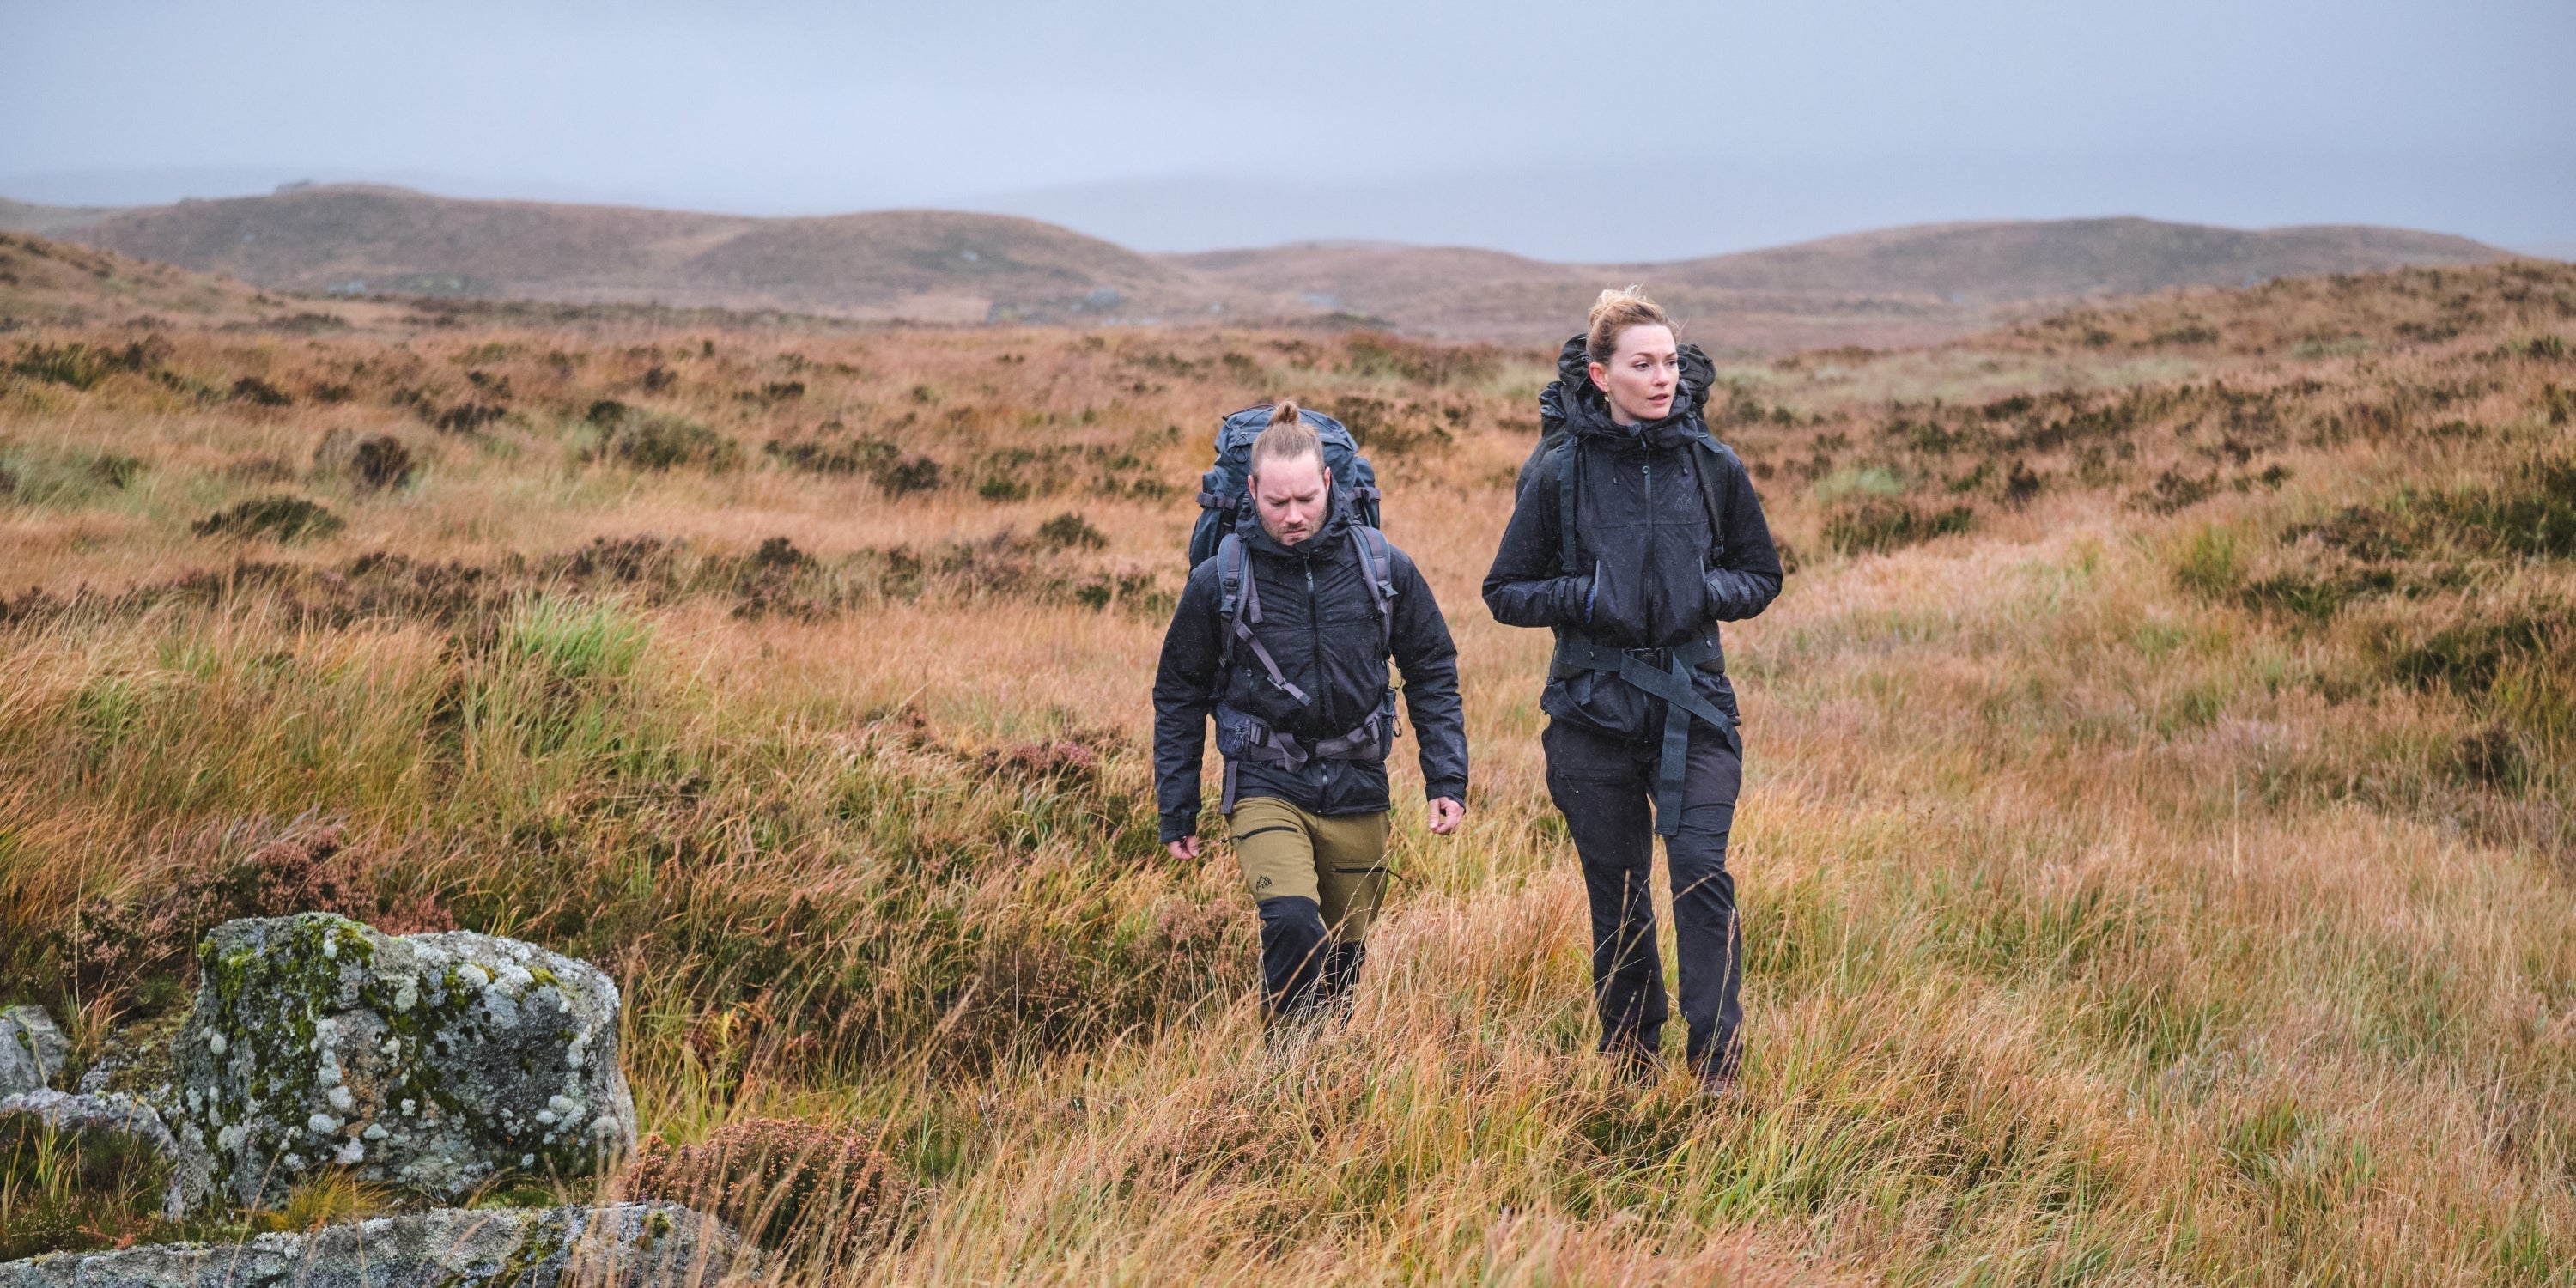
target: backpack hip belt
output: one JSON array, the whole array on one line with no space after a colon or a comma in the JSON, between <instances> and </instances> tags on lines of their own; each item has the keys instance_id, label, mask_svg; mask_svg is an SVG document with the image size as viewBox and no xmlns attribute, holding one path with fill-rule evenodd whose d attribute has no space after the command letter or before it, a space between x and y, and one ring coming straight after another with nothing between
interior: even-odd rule
<instances>
[{"instance_id":1,"label":"backpack hip belt","mask_svg":"<svg viewBox=\"0 0 2576 1288\"><path fill-rule=\"evenodd\" d=\"M1393 694L1389 689L1363 724L1341 735L1320 740L1301 737L1274 729L1265 720L1222 703L1215 710L1218 748L1226 763L1220 813L1231 815L1237 803L1237 765L1243 759L1277 765L1294 773L1313 760L1381 760L1391 751L1396 729Z\"/></svg>"},{"instance_id":2,"label":"backpack hip belt","mask_svg":"<svg viewBox=\"0 0 2576 1288\"><path fill-rule=\"evenodd\" d=\"M1550 666L1551 677L1564 678L1583 671L1606 672L1667 704L1655 801L1656 833L1670 837L1678 832L1691 722L1694 717L1711 725L1740 760L1743 748L1734 719L1697 694L1690 677L1700 663L1723 657L1718 638L1713 634L1703 639L1662 649L1625 650L1606 647L1569 635L1560 638Z\"/></svg>"}]
</instances>

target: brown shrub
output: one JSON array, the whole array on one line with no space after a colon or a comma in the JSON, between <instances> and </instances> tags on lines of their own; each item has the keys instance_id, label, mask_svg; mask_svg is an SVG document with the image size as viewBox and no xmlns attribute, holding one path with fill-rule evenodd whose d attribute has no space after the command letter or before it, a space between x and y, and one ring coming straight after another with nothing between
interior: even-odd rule
<instances>
[{"instance_id":1,"label":"brown shrub","mask_svg":"<svg viewBox=\"0 0 2576 1288\"><path fill-rule=\"evenodd\" d=\"M207 830L182 842L179 849L199 853L179 860L169 880L139 897L97 896L83 905L63 947L85 994L128 994L148 1013L176 1003L182 995L198 937L226 920L321 911L351 917L391 934L456 929L452 915L431 896L379 898L373 893L374 864L345 848L342 826L299 821L272 831L264 824L242 823Z\"/></svg>"},{"instance_id":2,"label":"brown shrub","mask_svg":"<svg viewBox=\"0 0 2576 1288\"><path fill-rule=\"evenodd\" d=\"M708 1211L771 1247L824 1253L881 1240L910 1188L871 1134L854 1125L761 1118L727 1124L699 1144L675 1149L652 1137L617 1182L620 1193L630 1200L661 1199Z\"/></svg>"},{"instance_id":3,"label":"brown shrub","mask_svg":"<svg viewBox=\"0 0 2576 1288\"><path fill-rule=\"evenodd\" d=\"M408 483L414 471L413 457L401 441L391 436L379 436L360 443L355 450L352 464L357 480L368 490L397 489Z\"/></svg>"}]
</instances>

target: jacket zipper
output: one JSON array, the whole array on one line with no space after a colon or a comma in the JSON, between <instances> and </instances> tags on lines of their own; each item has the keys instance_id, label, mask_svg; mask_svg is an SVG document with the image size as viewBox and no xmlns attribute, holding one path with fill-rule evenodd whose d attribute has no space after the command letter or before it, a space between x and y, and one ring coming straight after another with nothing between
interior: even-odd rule
<instances>
[{"instance_id":1,"label":"jacket zipper","mask_svg":"<svg viewBox=\"0 0 2576 1288\"><path fill-rule=\"evenodd\" d=\"M1324 664L1319 606L1317 602L1313 561L1310 553L1302 558L1308 599L1312 662L1321 710L1327 728L1331 727L1330 696L1330 680Z\"/></svg>"},{"instance_id":2,"label":"jacket zipper","mask_svg":"<svg viewBox=\"0 0 2576 1288\"><path fill-rule=\"evenodd\" d=\"M1641 583L1639 600L1641 612L1640 628L1649 644L1656 637L1654 613L1655 609L1655 587L1653 570L1657 565L1657 530L1653 492L1652 460L1649 454L1641 464L1645 494L1642 512L1646 519L1646 556L1640 578Z\"/></svg>"}]
</instances>

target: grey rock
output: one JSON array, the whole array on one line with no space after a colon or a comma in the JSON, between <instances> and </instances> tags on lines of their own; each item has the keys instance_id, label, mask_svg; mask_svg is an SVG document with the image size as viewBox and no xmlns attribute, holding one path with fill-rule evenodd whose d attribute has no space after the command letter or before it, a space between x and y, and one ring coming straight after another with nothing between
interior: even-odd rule
<instances>
[{"instance_id":1,"label":"grey rock","mask_svg":"<svg viewBox=\"0 0 2576 1288\"><path fill-rule=\"evenodd\" d=\"M0 1097L0 1116L16 1113L30 1114L58 1131L107 1130L138 1136L173 1164L173 1176L164 1201L164 1215L174 1220L183 1215L192 1195L204 1194L209 1188L202 1161L188 1157L153 1106L138 1097L123 1093L76 1094L47 1089Z\"/></svg>"},{"instance_id":2,"label":"grey rock","mask_svg":"<svg viewBox=\"0 0 2576 1288\"><path fill-rule=\"evenodd\" d=\"M104 1035L95 1054L78 1080L76 1090L85 1094L119 1092L133 1094L159 1111L165 1123L174 1117L170 1051L173 1039L185 1016L175 1015L113 1030Z\"/></svg>"},{"instance_id":3,"label":"grey rock","mask_svg":"<svg viewBox=\"0 0 2576 1288\"><path fill-rule=\"evenodd\" d=\"M0 1095L37 1091L48 1086L62 1068L70 1045L43 1007L18 1006L0 1010Z\"/></svg>"},{"instance_id":4,"label":"grey rock","mask_svg":"<svg viewBox=\"0 0 2576 1288\"><path fill-rule=\"evenodd\" d=\"M136 1098L120 1094L98 1095L69 1093L50 1089L0 1096L0 1114L27 1113L62 1131L101 1128L140 1135L157 1145L176 1145L154 1108Z\"/></svg>"},{"instance_id":5,"label":"grey rock","mask_svg":"<svg viewBox=\"0 0 2576 1288\"><path fill-rule=\"evenodd\" d=\"M200 944L200 987L194 1009L172 1043L176 1076L173 1135L218 1196L240 1206L278 1206L299 1179L327 1166L451 1202L504 1172L578 1176L633 1150L636 1119L617 1051L618 991L598 967L515 940L460 931L393 937L339 916L313 914L226 922Z\"/></svg>"},{"instance_id":6,"label":"grey rock","mask_svg":"<svg viewBox=\"0 0 2576 1288\"><path fill-rule=\"evenodd\" d=\"M757 1252L714 1218L669 1204L622 1204L597 1208L463 1210L453 1208L327 1227L310 1233L261 1235L241 1244L167 1244L91 1253L56 1253L0 1264L0 1288L557 1288L690 1288L748 1276L757 1266Z\"/></svg>"},{"instance_id":7,"label":"grey rock","mask_svg":"<svg viewBox=\"0 0 2576 1288\"><path fill-rule=\"evenodd\" d=\"M162 1215L177 1221L209 1191L204 1160L189 1156L153 1107L137 1096L115 1091L104 1095L83 1095L45 1090L0 1096L0 1119L11 1113L28 1113L58 1131L116 1131L138 1137L170 1162L170 1186L162 1195Z\"/></svg>"}]
</instances>

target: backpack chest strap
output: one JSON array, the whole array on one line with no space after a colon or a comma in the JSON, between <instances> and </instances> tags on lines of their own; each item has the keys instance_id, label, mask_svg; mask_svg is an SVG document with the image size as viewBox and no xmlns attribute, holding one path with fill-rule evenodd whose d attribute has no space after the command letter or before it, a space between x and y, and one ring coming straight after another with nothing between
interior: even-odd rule
<instances>
[{"instance_id":1,"label":"backpack chest strap","mask_svg":"<svg viewBox=\"0 0 2576 1288\"><path fill-rule=\"evenodd\" d=\"M1561 639L1550 670L1559 674L1589 671L1605 672L1667 704L1656 793L1656 833L1673 836L1679 827L1691 722L1695 718L1717 730L1729 748L1741 758L1742 746L1735 720L1698 694L1691 680L1697 664L1723 655L1714 634L1702 640L1661 650L1624 650L1608 648L1571 636Z\"/></svg>"}]
</instances>

